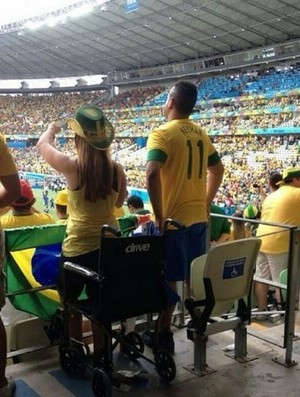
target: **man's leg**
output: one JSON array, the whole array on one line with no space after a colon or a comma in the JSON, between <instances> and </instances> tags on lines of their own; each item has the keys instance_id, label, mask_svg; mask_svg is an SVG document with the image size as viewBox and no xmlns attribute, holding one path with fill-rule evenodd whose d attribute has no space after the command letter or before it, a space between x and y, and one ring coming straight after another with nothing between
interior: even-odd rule
<instances>
[{"instance_id":1,"label":"man's leg","mask_svg":"<svg viewBox=\"0 0 300 397\"><path fill-rule=\"evenodd\" d=\"M158 328L158 332L170 331L172 320L173 315L176 305L176 304L170 306L166 309L162 311L159 317L157 326ZM170 287L177 293L177 283L175 282L169 282Z\"/></svg>"},{"instance_id":2,"label":"man's leg","mask_svg":"<svg viewBox=\"0 0 300 397\"><path fill-rule=\"evenodd\" d=\"M198 223L200 224L195 224L183 230L177 230L177 233L172 233L174 239L169 247L169 256L167 262L169 266L169 271L171 271L173 267L179 269L179 273L171 274L175 279L180 279L185 280L185 297L182 297L183 300L190 295L190 266L193 259L205 253L206 251L206 233L207 223ZM175 345L171 328L172 318L176 304L170 306L164 311L161 314L159 324L159 328L161 339L161 347L165 347L170 353L173 353ZM177 283L173 281L174 282L168 282L173 291L173 293L177 295ZM178 278L178 274L185 275L181 278ZM170 349L167 348L169 345Z\"/></svg>"},{"instance_id":3,"label":"man's leg","mask_svg":"<svg viewBox=\"0 0 300 397\"><path fill-rule=\"evenodd\" d=\"M187 278L184 283L184 285L185 289L184 287L185 298L189 298L191 295L190 280L190 278Z\"/></svg>"},{"instance_id":4,"label":"man's leg","mask_svg":"<svg viewBox=\"0 0 300 397\"><path fill-rule=\"evenodd\" d=\"M0 390L3 386L7 386L7 381L5 375L6 362L7 352L7 341L5 328L2 319L0 315Z\"/></svg>"},{"instance_id":5,"label":"man's leg","mask_svg":"<svg viewBox=\"0 0 300 397\"><path fill-rule=\"evenodd\" d=\"M254 286L254 291L257 304L260 311L263 311L267 309L268 297L268 292L269 288L268 284L266 284L259 282L255 281Z\"/></svg>"},{"instance_id":6,"label":"man's leg","mask_svg":"<svg viewBox=\"0 0 300 397\"><path fill-rule=\"evenodd\" d=\"M269 263L267 254L259 252L256 263L256 268L254 276L254 293L256 300L258 308L261 311L267 310L269 285L267 283L263 283L257 280L257 278L266 280L266 282L271 279L271 275Z\"/></svg>"},{"instance_id":7,"label":"man's leg","mask_svg":"<svg viewBox=\"0 0 300 397\"><path fill-rule=\"evenodd\" d=\"M156 329L157 333L152 331L144 333L143 338L146 345L150 347L157 347L167 351L171 354L173 354L175 349L175 345L173 336L173 332L171 330L172 319L176 304L179 299L177 292L177 282L168 282L166 284L168 300L168 307L160 313L159 317L156 323Z\"/></svg>"},{"instance_id":8,"label":"man's leg","mask_svg":"<svg viewBox=\"0 0 300 397\"><path fill-rule=\"evenodd\" d=\"M280 275L283 270L287 269L288 265L288 252L274 255L270 255L268 256L269 260L271 276L273 281L280 282ZM284 302L282 302L282 299L281 292L280 288L275 288L275 296L278 306L278 308L282 310L284 306Z\"/></svg>"}]
</instances>

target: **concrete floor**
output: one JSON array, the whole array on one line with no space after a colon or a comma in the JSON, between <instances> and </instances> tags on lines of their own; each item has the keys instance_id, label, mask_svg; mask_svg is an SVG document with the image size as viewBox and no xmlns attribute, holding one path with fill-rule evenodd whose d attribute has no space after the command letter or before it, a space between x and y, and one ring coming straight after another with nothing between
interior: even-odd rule
<instances>
[{"instance_id":1,"label":"concrete floor","mask_svg":"<svg viewBox=\"0 0 300 397\"><path fill-rule=\"evenodd\" d=\"M205 376L200 377L185 368L193 366L193 342L187 340L185 328L173 328L176 344L176 352L174 356L177 372L175 380L169 385L162 384L153 366L141 359L134 362L119 352L114 353L116 367L120 369L127 369L132 371L143 370L144 372L131 384L124 385L121 390L114 390L114 397L126 396L131 397L242 397L300 397L300 364L287 368L273 361L278 358L285 359L285 349L281 348L283 341L284 324L258 323L253 322L248 328L248 355L255 360L244 363L240 363L226 356L223 349L233 343L233 331L228 331L209 337L207 352L207 365L216 371ZM90 379L82 380L71 378L60 369L57 347L51 347L23 357L23 362L16 364L8 363L7 374L13 376L17 382L15 397L94 397ZM300 362L300 340L295 339L293 346L293 361ZM295 335L300 334L300 323L298 315ZM146 354L152 359L152 354L146 347Z\"/></svg>"}]
</instances>

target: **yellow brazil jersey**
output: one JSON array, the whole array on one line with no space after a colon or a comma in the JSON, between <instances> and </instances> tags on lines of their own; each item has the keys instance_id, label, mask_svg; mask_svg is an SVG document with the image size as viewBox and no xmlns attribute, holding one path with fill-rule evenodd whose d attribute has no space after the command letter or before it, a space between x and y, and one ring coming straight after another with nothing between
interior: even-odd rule
<instances>
[{"instance_id":1,"label":"yellow brazil jersey","mask_svg":"<svg viewBox=\"0 0 300 397\"><path fill-rule=\"evenodd\" d=\"M8 229L25 227L32 226L38 226L56 223L53 217L49 214L45 213L35 213L27 215L14 215L10 213L11 214L4 215L1 219L1 221L3 229Z\"/></svg>"},{"instance_id":2,"label":"yellow brazil jersey","mask_svg":"<svg viewBox=\"0 0 300 397\"><path fill-rule=\"evenodd\" d=\"M0 176L4 176L16 174L17 173L17 169L11 153L6 143L6 140L4 136L0 132L0 154L1 152L0 159ZM8 207L7 207L0 212L0 216L6 213L9 209ZM1 227L1 220L0 222L0 229Z\"/></svg>"},{"instance_id":3,"label":"yellow brazil jersey","mask_svg":"<svg viewBox=\"0 0 300 397\"><path fill-rule=\"evenodd\" d=\"M165 217L170 217L179 221L188 226L194 223L207 221L206 198L206 192L207 170L208 165L213 165L219 162L220 158L207 133L198 125L187 119L177 119L167 123L152 131L147 142L147 151L148 149L147 161L158 161L162 163L161 173L162 189L163 212Z\"/></svg>"},{"instance_id":4,"label":"yellow brazil jersey","mask_svg":"<svg viewBox=\"0 0 300 397\"><path fill-rule=\"evenodd\" d=\"M65 256L70 257L84 254L100 248L100 230L102 225L107 224L118 227L117 221L113 213L118 193L113 190L111 194L105 199L100 198L93 202L88 201L84 199L83 188L75 191L68 190L68 207L69 215L67 224L66 235L67 235L63 243L63 252Z\"/></svg>"},{"instance_id":5,"label":"yellow brazil jersey","mask_svg":"<svg viewBox=\"0 0 300 397\"><path fill-rule=\"evenodd\" d=\"M267 196L263 203L262 208L261 220L264 222L269 222L277 224L289 225L293 225L295 226L300 225L300 212L298 209L300 205L300 188L289 185L284 185ZM289 229L278 226L267 225L265 224L260 224L257 229L256 235L261 238L262 243L260 251L269 254L278 254L288 252L289 248Z\"/></svg>"}]
</instances>

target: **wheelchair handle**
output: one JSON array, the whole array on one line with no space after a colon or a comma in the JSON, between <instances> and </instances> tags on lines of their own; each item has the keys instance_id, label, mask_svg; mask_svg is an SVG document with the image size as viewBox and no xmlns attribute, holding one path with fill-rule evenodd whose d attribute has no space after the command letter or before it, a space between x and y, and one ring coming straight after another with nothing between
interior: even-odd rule
<instances>
[{"instance_id":1,"label":"wheelchair handle","mask_svg":"<svg viewBox=\"0 0 300 397\"><path fill-rule=\"evenodd\" d=\"M185 225L184 225L180 222L171 218L167 218L169 219L166 219L164 226L164 230L167 230L169 226L173 226L177 228L178 229L184 229L185 227Z\"/></svg>"},{"instance_id":2,"label":"wheelchair handle","mask_svg":"<svg viewBox=\"0 0 300 397\"><path fill-rule=\"evenodd\" d=\"M68 262L64 262L63 267L66 270L73 272L82 276L99 282L100 278L98 273L94 271L88 269L80 265L70 262L66 261Z\"/></svg>"},{"instance_id":3,"label":"wheelchair handle","mask_svg":"<svg viewBox=\"0 0 300 397\"><path fill-rule=\"evenodd\" d=\"M106 233L110 233L114 235L116 237L121 237L121 231L119 229L112 225L110 225L106 224L101 227L101 239L103 236L104 238Z\"/></svg>"}]
</instances>

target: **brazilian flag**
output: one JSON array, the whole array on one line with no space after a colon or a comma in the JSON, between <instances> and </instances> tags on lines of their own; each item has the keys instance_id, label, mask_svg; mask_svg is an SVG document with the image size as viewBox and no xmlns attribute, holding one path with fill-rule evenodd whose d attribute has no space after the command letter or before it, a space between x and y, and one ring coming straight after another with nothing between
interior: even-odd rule
<instances>
[{"instance_id":1,"label":"brazilian flag","mask_svg":"<svg viewBox=\"0 0 300 397\"><path fill-rule=\"evenodd\" d=\"M22 311L27 312L47 321L51 320L56 310L60 305L59 295L56 290L43 285L34 277L33 273L32 264L37 252L39 251L39 259L42 251L48 252L51 251L53 246L57 249L64 239L66 226L61 224L18 228L5 230L5 243L6 255L4 268L6 273L7 293L10 300L14 307Z\"/></svg>"},{"instance_id":2,"label":"brazilian flag","mask_svg":"<svg viewBox=\"0 0 300 397\"><path fill-rule=\"evenodd\" d=\"M53 274L48 273L51 266L56 264L56 270L58 270L58 266L61 244L65 236L66 225L60 224L18 228L5 230L5 243L6 255L4 267L6 273L7 293L8 297L15 308L34 315L47 321L51 320L57 309L60 305L60 301L58 293L55 288L49 288L49 284L55 284ZM150 220L150 214L142 215L135 214L118 218L120 228L124 236L141 224Z\"/></svg>"}]
</instances>

